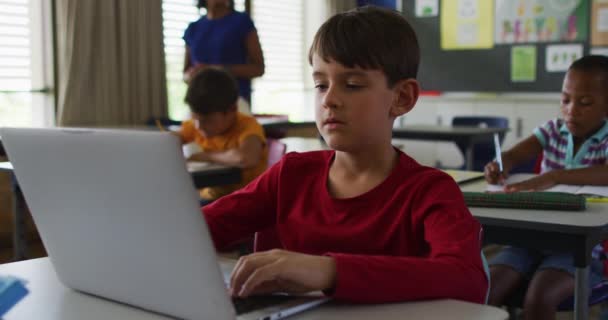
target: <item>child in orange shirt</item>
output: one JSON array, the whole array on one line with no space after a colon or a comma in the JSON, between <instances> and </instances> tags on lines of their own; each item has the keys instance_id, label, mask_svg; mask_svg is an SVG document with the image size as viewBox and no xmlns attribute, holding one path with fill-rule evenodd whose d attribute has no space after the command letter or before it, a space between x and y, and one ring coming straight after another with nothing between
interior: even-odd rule
<instances>
[{"instance_id":1,"label":"child in orange shirt","mask_svg":"<svg viewBox=\"0 0 608 320\"><path fill-rule=\"evenodd\" d=\"M243 114L237 111L238 90L236 82L231 75L220 69L209 68L201 71L195 75L190 84L185 99L192 112L192 119L184 122L178 134L181 138L183 144L194 143L199 146L202 151L188 157L187 161L197 161L210 162L243 168L241 183L232 185L205 188L201 190L201 199L206 200L214 200L242 187L262 173L267 167L268 150L263 129L258 123L254 117Z\"/></svg>"}]
</instances>

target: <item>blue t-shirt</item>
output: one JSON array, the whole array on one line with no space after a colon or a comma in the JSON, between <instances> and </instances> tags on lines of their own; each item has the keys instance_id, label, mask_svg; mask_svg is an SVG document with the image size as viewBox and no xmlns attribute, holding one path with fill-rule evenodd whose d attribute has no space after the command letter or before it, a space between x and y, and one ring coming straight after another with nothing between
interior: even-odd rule
<instances>
[{"instance_id":1,"label":"blue t-shirt","mask_svg":"<svg viewBox=\"0 0 608 320\"><path fill-rule=\"evenodd\" d=\"M183 39L190 48L190 59L193 64L201 63L208 64L218 64L222 65L243 64L247 62L246 36L255 29L253 22L247 14L241 12L233 11L233 12L219 19L208 19L206 15L194 22L190 23L184 34ZM247 79L238 78L239 95L249 101L251 94L251 81Z\"/></svg>"}]
</instances>

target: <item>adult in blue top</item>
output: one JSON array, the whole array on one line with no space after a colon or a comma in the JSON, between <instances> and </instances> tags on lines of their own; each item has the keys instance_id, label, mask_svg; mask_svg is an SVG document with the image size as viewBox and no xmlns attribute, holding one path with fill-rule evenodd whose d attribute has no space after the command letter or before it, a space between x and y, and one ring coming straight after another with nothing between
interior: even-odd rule
<instances>
[{"instance_id":1,"label":"adult in blue top","mask_svg":"<svg viewBox=\"0 0 608 320\"><path fill-rule=\"evenodd\" d=\"M187 83L194 73L204 68L213 67L224 68L236 77L239 87L239 95L249 103L251 99L251 79L263 75L264 71L264 59L258 36L253 22L247 14L235 11L233 0L199 0L197 6L200 10L201 6L207 9L207 14L189 25L184 34L183 38L186 43L186 51L184 69L184 79Z\"/></svg>"}]
</instances>

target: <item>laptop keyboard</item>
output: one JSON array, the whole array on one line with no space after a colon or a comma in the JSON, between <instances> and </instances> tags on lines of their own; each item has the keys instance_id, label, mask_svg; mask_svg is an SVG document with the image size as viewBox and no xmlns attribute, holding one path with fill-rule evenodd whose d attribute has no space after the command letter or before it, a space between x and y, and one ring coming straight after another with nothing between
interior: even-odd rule
<instances>
[{"instance_id":1,"label":"laptop keyboard","mask_svg":"<svg viewBox=\"0 0 608 320\"><path fill-rule=\"evenodd\" d=\"M252 296L245 298L232 297L232 302L238 315L252 311L262 309L274 305L278 305L297 298L297 297L285 295L266 295L264 296Z\"/></svg>"}]
</instances>

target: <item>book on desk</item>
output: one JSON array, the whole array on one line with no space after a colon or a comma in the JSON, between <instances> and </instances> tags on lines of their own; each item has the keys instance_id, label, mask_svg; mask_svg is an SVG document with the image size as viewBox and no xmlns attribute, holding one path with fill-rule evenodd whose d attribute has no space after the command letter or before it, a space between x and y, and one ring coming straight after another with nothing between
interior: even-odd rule
<instances>
[{"instance_id":1,"label":"book on desk","mask_svg":"<svg viewBox=\"0 0 608 320\"><path fill-rule=\"evenodd\" d=\"M555 210L568 211L582 211L586 209L587 202L604 202L608 203L608 187L600 186L558 185L542 191L528 191L512 193L503 193L504 185L487 185L484 192L463 192L464 198L468 206L521 209ZM515 174L508 178L505 182L507 184L517 183L534 177L534 174Z\"/></svg>"}]
</instances>

